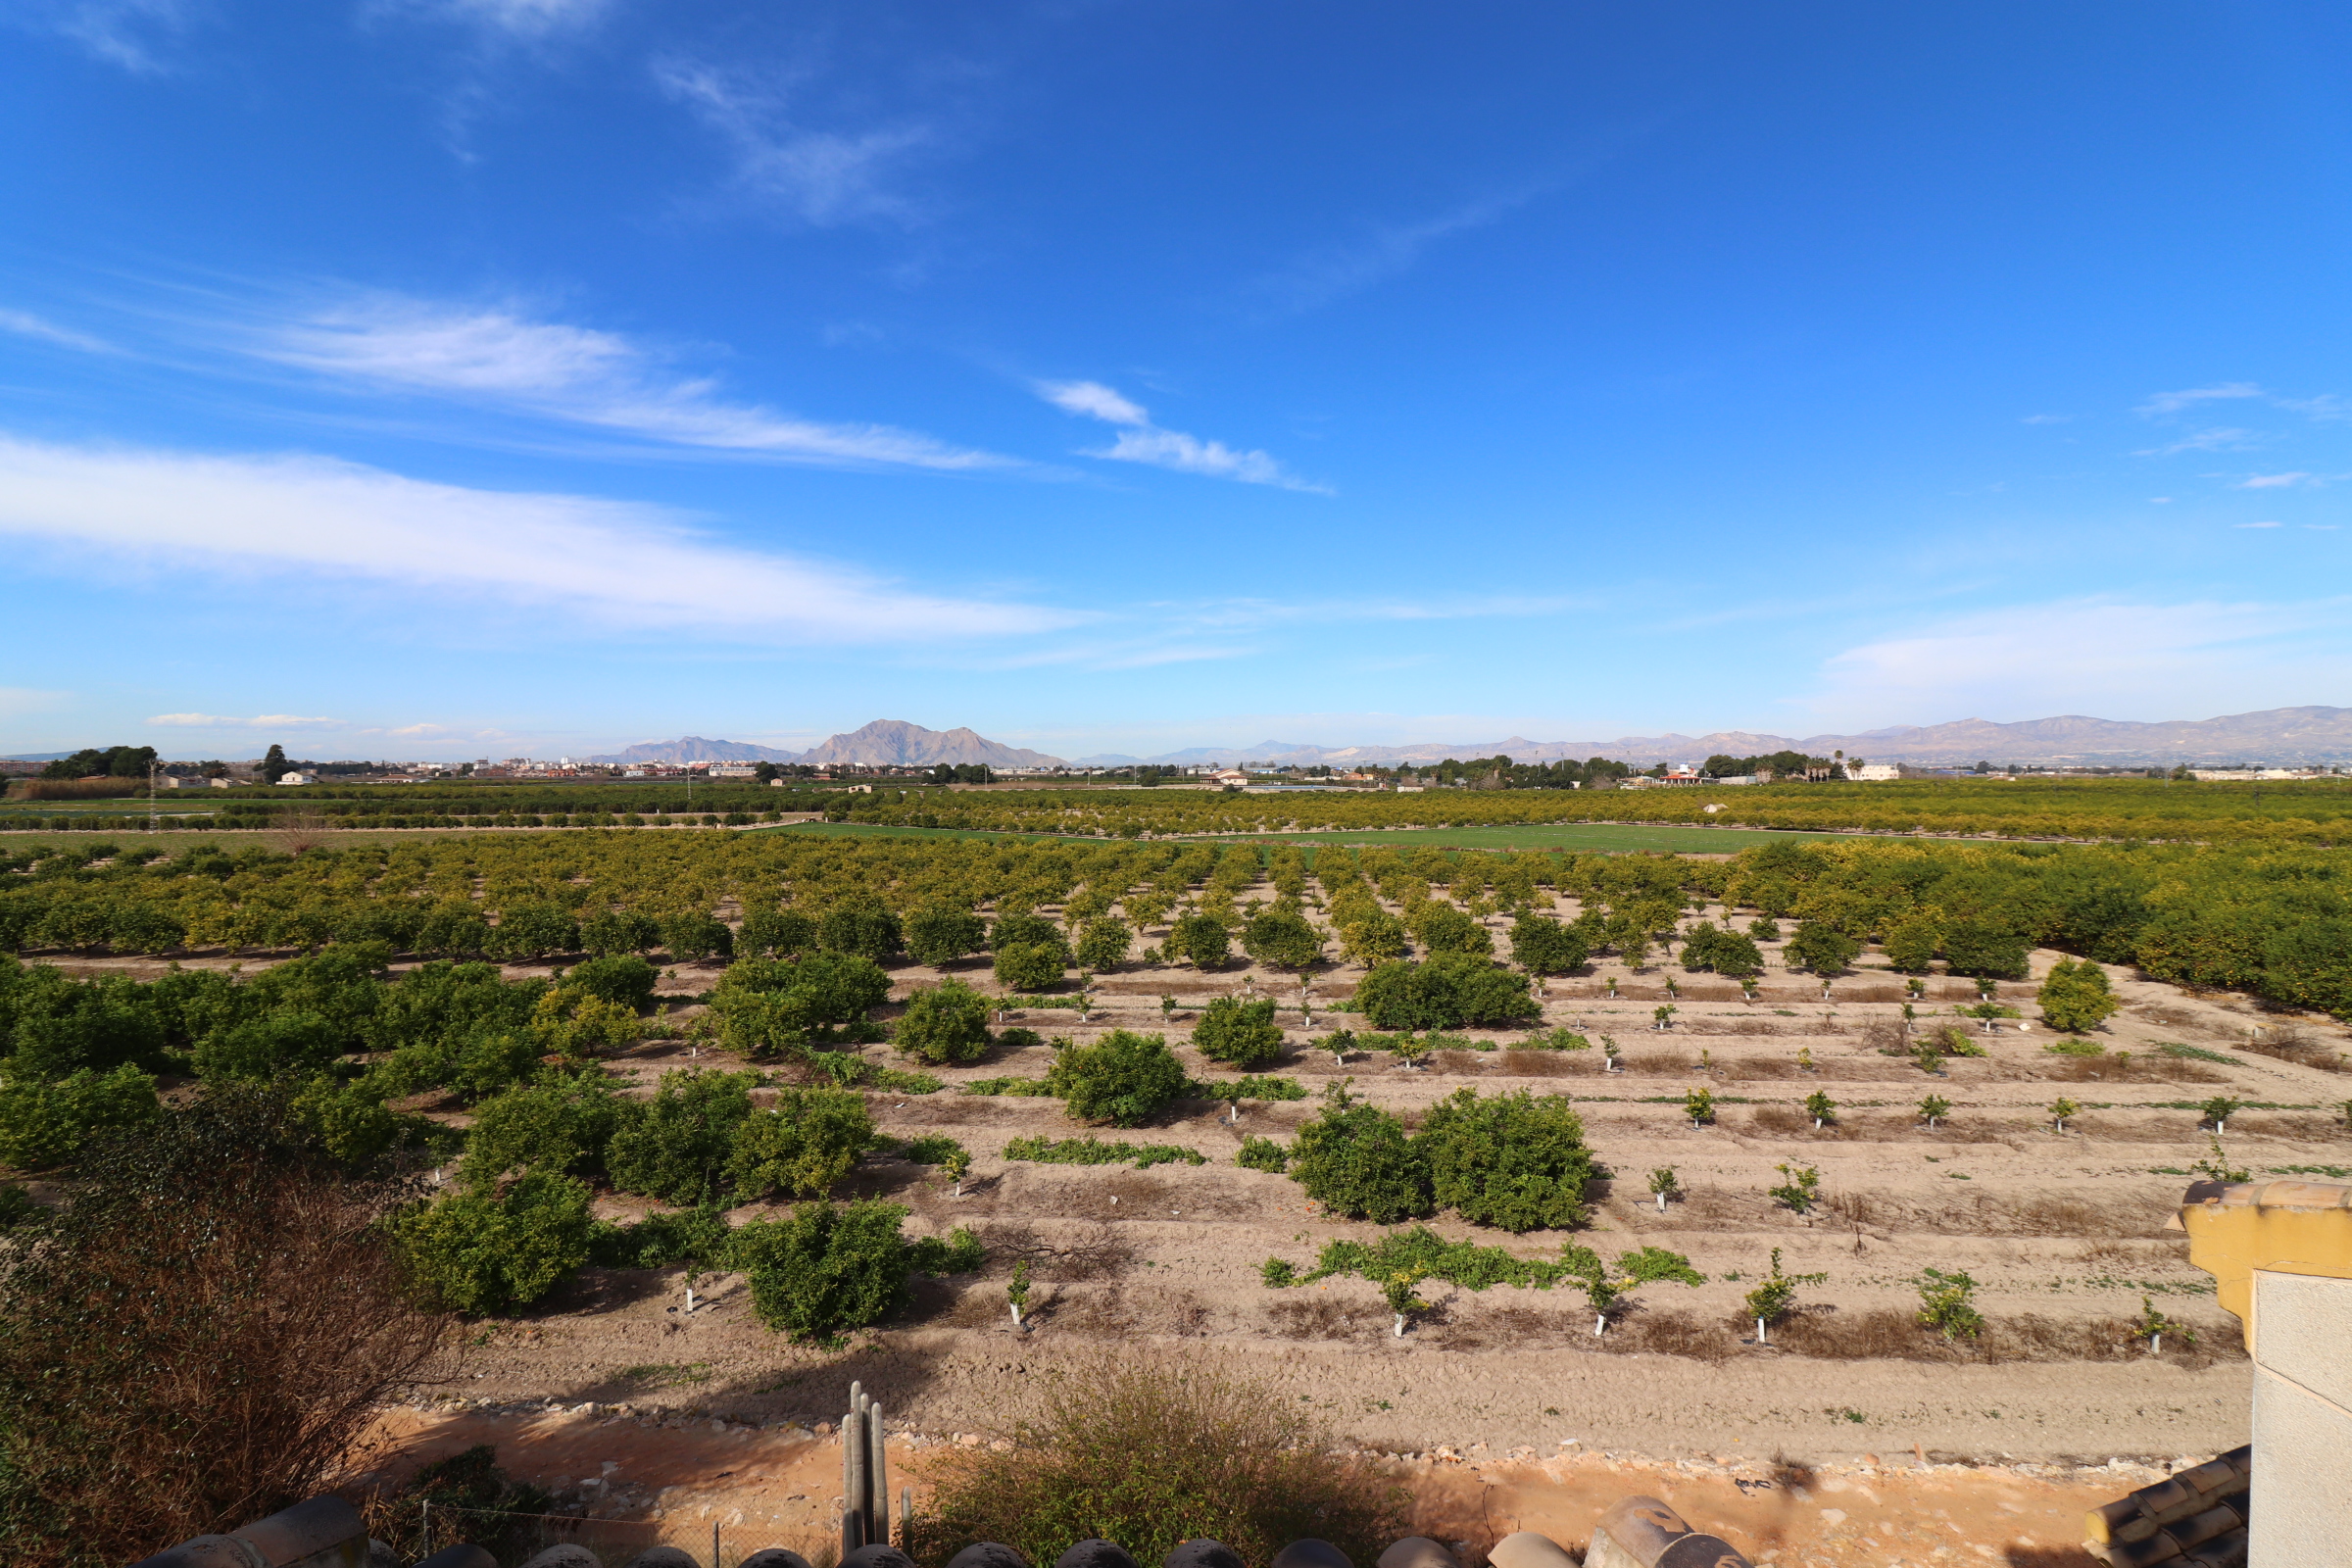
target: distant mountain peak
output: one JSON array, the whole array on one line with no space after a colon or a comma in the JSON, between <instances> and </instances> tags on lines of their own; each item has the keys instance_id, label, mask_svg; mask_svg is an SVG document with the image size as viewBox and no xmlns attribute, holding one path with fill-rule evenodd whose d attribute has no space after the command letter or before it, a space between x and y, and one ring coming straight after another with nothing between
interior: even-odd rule
<instances>
[{"instance_id":1,"label":"distant mountain peak","mask_svg":"<svg viewBox=\"0 0 2352 1568\"><path fill-rule=\"evenodd\" d=\"M1060 759L992 741L963 726L941 733L902 720L875 720L855 731L836 735L807 752L781 751L753 744L687 736L675 741L644 743L586 759L590 762L612 764L646 763L681 764L696 761L803 763L816 765L919 766L982 764L997 768L1060 766Z\"/></svg>"}]
</instances>

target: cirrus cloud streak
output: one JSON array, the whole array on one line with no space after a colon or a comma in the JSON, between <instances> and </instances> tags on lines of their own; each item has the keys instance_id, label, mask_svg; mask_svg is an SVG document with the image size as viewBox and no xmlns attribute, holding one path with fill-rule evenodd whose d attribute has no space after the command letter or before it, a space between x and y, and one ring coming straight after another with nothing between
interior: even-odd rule
<instances>
[{"instance_id":1,"label":"cirrus cloud streak","mask_svg":"<svg viewBox=\"0 0 2352 1568\"><path fill-rule=\"evenodd\" d=\"M655 507L574 495L496 492L419 480L357 464L310 456L208 456L154 449L66 446L0 436L0 533L66 543L76 551L241 571L267 570L471 596L542 609L601 630L677 628L760 642L876 642L905 637L988 638L1034 633L1081 623L1087 616L1054 609L924 594L848 568L720 542L690 529L678 515Z\"/></svg>"}]
</instances>

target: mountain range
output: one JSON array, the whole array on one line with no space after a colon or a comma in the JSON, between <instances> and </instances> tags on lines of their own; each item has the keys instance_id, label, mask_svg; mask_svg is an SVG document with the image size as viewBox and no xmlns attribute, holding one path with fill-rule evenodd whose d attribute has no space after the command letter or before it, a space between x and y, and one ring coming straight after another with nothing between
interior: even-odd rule
<instances>
[{"instance_id":1,"label":"mountain range","mask_svg":"<svg viewBox=\"0 0 2352 1568\"><path fill-rule=\"evenodd\" d=\"M997 768L1062 766L1062 759L991 741L963 726L943 733L901 720L877 720L849 733L837 734L806 752L783 751L751 744L688 736L673 742L646 743L585 760L597 763L662 762L674 764L700 760L870 766L930 766L942 764L983 764Z\"/></svg>"},{"instance_id":2,"label":"mountain range","mask_svg":"<svg viewBox=\"0 0 2352 1568\"><path fill-rule=\"evenodd\" d=\"M998 768L1134 764L1225 765L1248 761L1316 765L1425 763L1501 754L1523 762L1604 757L1642 765L1660 761L1697 761L1717 753L1746 758L1789 749L1818 757L1838 752L1871 761L1951 766L1979 761L2092 765L2339 763L2352 760L2352 708L2297 707L2187 721L2136 722L2069 715L2007 724L1973 718L1928 726L1898 726L1851 734L1787 735L1741 731L1540 742L1516 735L1499 740L1330 748L1269 740L1250 747L1197 747L1143 758L1102 753L1066 764L1059 758L988 740L966 727L940 732L901 720L879 720L800 753L692 736L587 759L592 762L768 761L821 765L906 766L981 763Z\"/></svg>"}]
</instances>

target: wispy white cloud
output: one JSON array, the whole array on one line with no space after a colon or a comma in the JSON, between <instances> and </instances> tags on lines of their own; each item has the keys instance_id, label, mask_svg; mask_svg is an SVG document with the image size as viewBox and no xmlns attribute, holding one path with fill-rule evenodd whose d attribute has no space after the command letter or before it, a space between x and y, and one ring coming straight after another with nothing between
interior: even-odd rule
<instances>
[{"instance_id":1,"label":"wispy white cloud","mask_svg":"<svg viewBox=\"0 0 2352 1568\"><path fill-rule=\"evenodd\" d=\"M2274 474L2253 474L2237 482L2233 487L2243 489L2275 489L2319 484L2324 482L2312 473L2301 471L2291 471Z\"/></svg>"},{"instance_id":2,"label":"wispy white cloud","mask_svg":"<svg viewBox=\"0 0 2352 1568\"><path fill-rule=\"evenodd\" d=\"M112 346L93 336L58 325L30 313L0 307L0 331L89 353L112 353Z\"/></svg>"},{"instance_id":3,"label":"wispy white cloud","mask_svg":"<svg viewBox=\"0 0 2352 1568\"><path fill-rule=\"evenodd\" d=\"M2231 526L2238 529L2276 529L2284 526L2281 522L2273 520L2236 523Z\"/></svg>"},{"instance_id":4,"label":"wispy white cloud","mask_svg":"<svg viewBox=\"0 0 2352 1568\"><path fill-rule=\"evenodd\" d=\"M0 21L69 39L96 58L137 74L161 74L172 67L165 51L193 22L197 8L187 0L16 0L0 9Z\"/></svg>"},{"instance_id":5,"label":"wispy white cloud","mask_svg":"<svg viewBox=\"0 0 2352 1568\"><path fill-rule=\"evenodd\" d=\"M267 360L380 389L443 396L626 434L643 440L810 464L968 471L1016 467L1011 460L889 425L813 421L722 397L711 378L680 376L666 368L662 354L622 334L530 318L515 308L451 306L391 294L369 294L330 305L296 318L266 323L244 338L247 351Z\"/></svg>"},{"instance_id":6,"label":"wispy white cloud","mask_svg":"<svg viewBox=\"0 0 2352 1568\"><path fill-rule=\"evenodd\" d=\"M674 56L655 62L656 82L733 146L736 160L733 181L748 194L815 227L875 220L909 224L926 216L926 206L893 185L917 151L932 143L935 131L926 123L910 122L851 131L811 128L792 122L780 92L743 73Z\"/></svg>"},{"instance_id":7,"label":"wispy white cloud","mask_svg":"<svg viewBox=\"0 0 2352 1568\"><path fill-rule=\"evenodd\" d=\"M422 603L438 606L451 595L542 611L571 631L683 629L711 638L774 642L1002 637L1074 626L1091 617L1049 608L921 593L841 566L723 543L690 530L677 514L649 506L570 495L493 492L423 481L354 464L313 457L203 456L150 449L63 446L0 436L0 532L69 544L73 566L111 557L242 572L270 572L436 593Z\"/></svg>"},{"instance_id":8,"label":"wispy white cloud","mask_svg":"<svg viewBox=\"0 0 2352 1568\"><path fill-rule=\"evenodd\" d=\"M267 714L241 717L190 712L153 715L144 720L148 725L158 727L240 730L269 729L273 730L338 728L350 727L345 721L333 718L283 714Z\"/></svg>"},{"instance_id":9,"label":"wispy white cloud","mask_svg":"<svg viewBox=\"0 0 2352 1568\"><path fill-rule=\"evenodd\" d=\"M2024 416L2021 422L2031 425L2042 425L2069 422L2073 416L2068 415L2036 414Z\"/></svg>"},{"instance_id":10,"label":"wispy white cloud","mask_svg":"<svg viewBox=\"0 0 2352 1568\"><path fill-rule=\"evenodd\" d=\"M1246 286L1248 293L1285 312L1307 311L1361 291L1411 270L1430 246L1443 239L1491 225L1543 193L1549 185L1536 185L1521 190L1484 197L1414 222L1382 225L1354 240L1314 249Z\"/></svg>"},{"instance_id":11,"label":"wispy white cloud","mask_svg":"<svg viewBox=\"0 0 2352 1568\"><path fill-rule=\"evenodd\" d=\"M2153 394L2134 411L2142 416L2157 416L2176 414L2208 402L2261 397L2265 394L2258 384L2250 382L2230 382L2212 386Z\"/></svg>"},{"instance_id":12,"label":"wispy white cloud","mask_svg":"<svg viewBox=\"0 0 2352 1568\"><path fill-rule=\"evenodd\" d=\"M2352 640L2345 637L2347 600L2283 603L2139 603L2085 597L1963 614L1839 652L1823 662L1819 690L1797 706L1839 723L1931 722L1970 715L2013 720L2075 712L2126 718L2169 718L2320 701L2352 677Z\"/></svg>"},{"instance_id":13,"label":"wispy white cloud","mask_svg":"<svg viewBox=\"0 0 2352 1568\"><path fill-rule=\"evenodd\" d=\"M2195 431L2178 440L2159 447L2137 450L2133 455L2148 456L2170 456L2185 452L2245 450L2262 444L2264 438L2256 431L2239 427L2217 427Z\"/></svg>"},{"instance_id":14,"label":"wispy white cloud","mask_svg":"<svg viewBox=\"0 0 2352 1568\"><path fill-rule=\"evenodd\" d=\"M1091 381L1038 382L1037 395L1066 412L1123 427L1109 448L1082 449L1082 455L1104 460L1139 463L1201 475L1326 495L1333 493L1328 487L1310 483L1289 472L1276 459L1261 450L1239 451L1218 442L1155 426L1145 409L1104 384Z\"/></svg>"},{"instance_id":15,"label":"wispy white cloud","mask_svg":"<svg viewBox=\"0 0 2352 1568\"><path fill-rule=\"evenodd\" d=\"M371 9L383 13L401 13L460 24L496 36L524 41L539 41L560 33L583 30L602 21L613 7L612 0L380 0Z\"/></svg>"}]
</instances>

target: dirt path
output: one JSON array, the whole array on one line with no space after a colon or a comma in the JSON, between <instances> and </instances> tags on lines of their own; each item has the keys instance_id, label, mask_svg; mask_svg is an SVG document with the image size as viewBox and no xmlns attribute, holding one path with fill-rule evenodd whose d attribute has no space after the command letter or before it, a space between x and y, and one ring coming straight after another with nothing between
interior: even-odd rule
<instances>
[{"instance_id":1,"label":"dirt path","mask_svg":"<svg viewBox=\"0 0 2352 1568\"><path fill-rule=\"evenodd\" d=\"M1628 1494L1658 1496L1766 1564L1799 1565L1986 1563L2040 1568L2092 1564L2079 1544L2083 1510L2161 1477L2166 1468L2121 1462L2096 1468L1923 1464L1912 1454L1863 1456L1849 1463L1782 1464L1730 1444L1724 1453L1672 1460L1578 1451L1492 1450L1484 1444L1395 1460L1393 1468L1415 1499L1415 1530L1450 1543L1473 1562L1493 1541L1515 1530L1535 1530L1581 1550L1601 1512ZM479 1443L493 1444L510 1474L559 1491L601 1518L581 1531L584 1543L613 1551L663 1542L709 1557L715 1525L722 1565L768 1544L787 1544L813 1558L836 1537L840 1458L837 1441L798 1428L764 1430L705 1420L647 1423L592 1413L448 1414L396 1409L376 1434L389 1448L380 1470L388 1476ZM947 1443L978 1436L959 1432L892 1443L893 1479L914 1489L916 1509L924 1507L924 1462ZM2177 1467L2211 1456L2201 1451L2172 1461Z\"/></svg>"}]
</instances>

